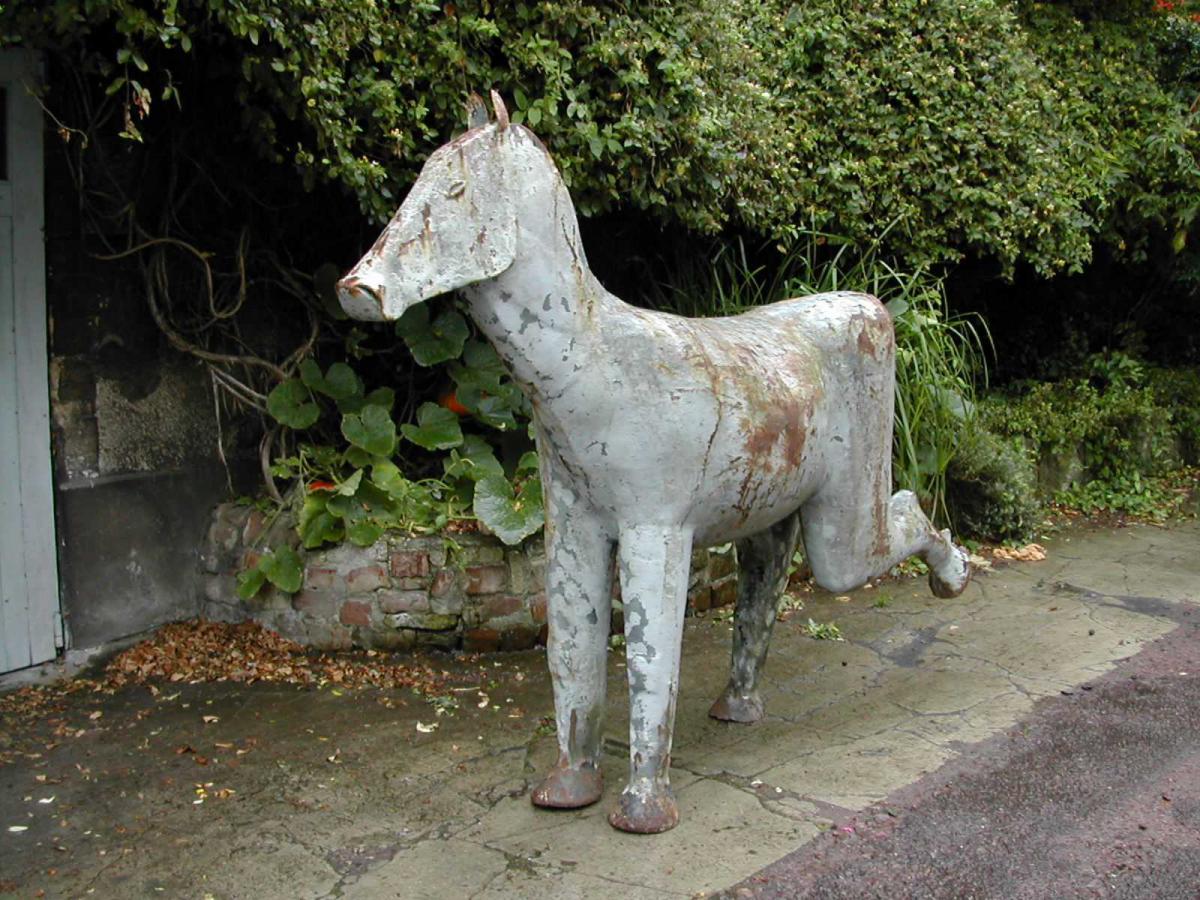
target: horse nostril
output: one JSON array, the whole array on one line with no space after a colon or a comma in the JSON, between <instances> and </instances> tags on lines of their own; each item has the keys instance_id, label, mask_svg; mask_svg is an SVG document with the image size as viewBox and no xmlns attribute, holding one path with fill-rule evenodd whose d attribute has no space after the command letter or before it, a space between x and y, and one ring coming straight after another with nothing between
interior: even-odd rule
<instances>
[{"instance_id":1,"label":"horse nostril","mask_svg":"<svg viewBox=\"0 0 1200 900\"><path fill-rule=\"evenodd\" d=\"M355 277L348 277L339 282L338 287L339 294L348 299L353 300L357 294L366 294L381 311L383 307L384 287L366 284Z\"/></svg>"}]
</instances>

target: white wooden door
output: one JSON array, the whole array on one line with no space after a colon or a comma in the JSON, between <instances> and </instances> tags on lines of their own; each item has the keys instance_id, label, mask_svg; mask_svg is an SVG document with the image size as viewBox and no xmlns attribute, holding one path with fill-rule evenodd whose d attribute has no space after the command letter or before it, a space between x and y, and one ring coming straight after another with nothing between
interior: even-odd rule
<instances>
[{"instance_id":1,"label":"white wooden door","mask_svg":"<svg viewBox=\"0 0 1200 900\"><path fill-rule=\"evenodd\" d=\"M0 243L0 673L51 660L62 643L53 508L49 414L48 359L43 232L42 114L38 105L25 89L36 77L36 57L24 51L0 50Z\"/></svg>"}]
</instances>

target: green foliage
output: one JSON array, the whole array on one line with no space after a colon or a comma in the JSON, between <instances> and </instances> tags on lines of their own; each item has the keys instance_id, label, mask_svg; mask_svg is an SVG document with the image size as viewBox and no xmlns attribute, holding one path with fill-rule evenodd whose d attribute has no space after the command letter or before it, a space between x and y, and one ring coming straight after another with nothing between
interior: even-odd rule
<instances>
[{"instance_id":1,"label":"green foliage","mask_svg":"<svg viewBox=\"0 0 1200 900\"><path fill-rule=\"evenodd\" d=\"M461 126L466 93L494 86L511 99L512 119L532 126L551 148L584 215L620 208L644 210L693 230L712 233L730 224L790 244L808 225L867 244L886 234L887 253L911 268L973 254L998 259L1009 272L1021 260L1044 273L1080 269L1097 238L1135 255L1160 233L1178 250L1185 246L1200 203L1199 139L1191 109L1200 81L1200 25L1186 17L1164 14L1148 1L1036 3L1025 0L881 0L852 4L829 0L703 0L682 5L639 0L618 4L569 0L433 3L422 0L175 0L149 5L132 0L58 0L0 8L0 42L43 46L103 81L125 109L118 128L138 140L160 103L188 106L188 92L201 88L175 79L188 57L214 59L235 94L241 125L266 158L292 165L307 184L322 180L344 185L376 221L389 216L425 157Z\"/></svg>"},{"instance_id":2,"label":"green foliage","mask_svg":"<svg viewBox=\"0 0 1200 900\"><path fill-rule=\"evenodd\" d=\"M262 555L254 566L239 573L237 577L237 595L243 599L251 599L268 582L286 593L294 593L300 589L303 577L303 564L297 552L290 547L284 546L267 552Z\"/></svg>"},{"instance_id":3,"label":"green foliage","mask_svg":"<svg viewBox=\"0 0 1200 900\"><path fill-rule=\"evenodd\" d=\"M1191 457L1200 428L1200 374L1193 370L1159 370L1116 353L1097 355L1090 362L1093 380L1078 378L1055 384L1035 384L1017 398L990 398L984 406L984 421L997 433L1023 440L1037 459L1053 455L1078 453L1087 475L1081 483L1068 486L1056 499L1070 506L1088 511L1107 510L1160 519L1177 505L1178 494L1162 476Z\"/></svg>"},{"instance_id":4,"label":"green foliage","mask_svg":"<svg viewBox=\"0 0 1200 900\"><path fill-rule=\"evenodd\" d=\"M1041 506L1038 502L1034 467L1023 448L986 430L976 423L961 434L954 456L947 470L947 504L955 535L969 535L993 541L1025 541L1030 539L1040 517Z\"/></svg>"},{"instance_id":5,"label":"green foliage","mask_svg":"<svg viewBox=\"0 0 1200 900\"><path fill-rule=\"evenodd\" d=\"M807 636L816 640L845 641L840 628L835 622L819 623L810 618L800 626L800 631Z\"/></svg>"},{"instance_id":6,"label":"green foliage","mask_svg":"<svg viewBox=\"0 0 1200 900\"><path fill-rule=\"evenodd\" d=\"M542 526L542 497L535 452L528 452L514 465L511 480L484 436L465 432L458 413L432 402L422 403L416 411L416 422L397 425L391 411L394 401L391 390L382 389L366 393L362 380L347 363L337 362L324 371L311 359L300 365L300 377L284 381L272 394L280 397L267 407L281 425L314 429L293 454L277 460L271 470L275 476L296 480L296 526L305 549L345 540L363 547L372 544L387 530L434 531L454 520L475 516L507 543L518 543ZM466 335L458 339L454 370L462 383L494 388L486 412L481 409L470 419L487 430L525 417L524 398L514 390L494 357L476 350L466 354ZM413 480L405 476L395 457L400 449L397 432L411 444L429 451L451 451L442 458L443 479ZM429 316L409 318L404 331L414 346L429 348L440 342L449 329L437 326L460 316L443 312L430 320ZM342 445L313 442L322 421L333 420L343 441ZM257 575L245 572L246 590L257 590L263 580ZM427 360L438 357L441 351L422 356Z\"/></svg>"}]
</instances>

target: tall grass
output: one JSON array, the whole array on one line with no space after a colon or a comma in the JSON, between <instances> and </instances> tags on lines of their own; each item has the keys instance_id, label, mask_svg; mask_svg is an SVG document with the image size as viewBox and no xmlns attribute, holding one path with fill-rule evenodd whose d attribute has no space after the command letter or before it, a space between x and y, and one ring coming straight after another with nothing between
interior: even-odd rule
<instances>
[{"instance_id":1,"label":"tall grass","mask_svg":"<svg viewBox=\"0 0 1200 900\"><path fill-rule=\"evenodd\" d=\"M936 522L947 525L946 472L960 439L975 417L976 386L987 382L986 355L992 343L984 321L977 315L951 315L942 278L926 269L903 270L879 255L879 241L862 249L835 235L809 229L776 263L754 263L741 240L721 247L708 258L684 257L677 260L669 283L656 286L647 299L654 307L690 316L734 315L759 305L791 297L840 290L862 291L876 296L891 311L897 336L895 420L893 442L893 477L896 487L913 490Z\"/></svg>"}]
</instances>

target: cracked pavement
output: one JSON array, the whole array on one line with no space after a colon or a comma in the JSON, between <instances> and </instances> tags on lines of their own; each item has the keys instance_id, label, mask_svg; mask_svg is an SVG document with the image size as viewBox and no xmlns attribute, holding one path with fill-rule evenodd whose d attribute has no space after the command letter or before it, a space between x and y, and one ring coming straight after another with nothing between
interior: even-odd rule
<instances>
[{"instance_id":1,"label":"cracked pavement","mask_svg":"<svg viewBox=\"0 0 1200 900\"><path fill-rule=\"evenodd\" d=\"M1038 700L1072 692L1174 629L1200 599L1200 526L1195 521L1166 528L1067 529L1048 541L1045 561L999 564L952 601L933 598L922 579L886 583L848 595L806 594L804 610L777 624L766 671L767 720L750 727L709 720L706 713L728 676L729 622L692 618L686 627L672 776L683 819L678 829L655 837L617 833L604 820L626 774L628 704L620 655L611 653L603 802L586 810L558 812L532 808L528 791L556 757L555 739L540 722L554 711L542 653L436 660L450 673L458 710L443 716L413 694L228 684L163 685L157 698L142 686L108 696L77 694L33 728L0 719L0 748L17 756L0 770L0 896L276 898L688 897L732 886L873 805L953 764L1029 714ZM800 631L807 618L839 625L845 642L812 640ZM469 683L486 669L483 692Z\"/></svg>"}]
</instances>

